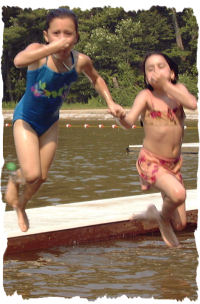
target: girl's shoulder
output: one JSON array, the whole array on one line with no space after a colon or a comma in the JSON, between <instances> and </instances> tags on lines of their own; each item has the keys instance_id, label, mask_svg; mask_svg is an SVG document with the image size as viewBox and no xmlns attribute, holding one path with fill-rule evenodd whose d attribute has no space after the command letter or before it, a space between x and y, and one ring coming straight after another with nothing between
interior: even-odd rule
<instances>
[{"instance_id":1,"label":"girl's shoulder","mask_svg":"<svg viewBox=\"0 0 200 304\"><path fill-rule=\"evenodd\" d=\"M41 67L46 62L46 58L42 58L38 60L39 61L34 62L28 66L28 70L35 70ZM45 47L45 45L40 43L31 43L31 44L27 46L26 50L31 51L32 51Z\"/></svg>"},{"instance_id":2,"label":"girl's shoulder","mask_svg":"<svg viewBox=\"0 0 200 304\"><path fill-rule=\"evenodd\" d=\"M46 45L39 43L35 42L30 44L26 47L26 50L31 51L31 50L35 50L45 46Z\"/></svg>"},{"instance_id":3,"label":"girl's shoulder","mask_svg":"<svg viewBox=\"0 0 200 304\"><path fill-rule=\"evenodd\" d=\"M78 58L77 59L80 63L84 64L89 62L91 61L90 57L86 55L75 50L73 50L73 55Z\"/></svg>"},{"instance_id":4,"label":"girl's shoulder","mask_svg":"<svg viewBox=\"0 0 200 304\"><path fill-rule=\"evenodd\" d=\"M142 109L141 115L143 116L144 115L146 110L150 109L152 106L152 94L150 90L148 89L144 89L140 91L136 97L135 102L137 99L137 103L139 103Z\"/></svg>"},{"instance_id":5,"label":"girl's shoulder","mask_svg":"<svg viewBox=\"0 0 200 304\"><path fill-rule=\"evenodd\" d=\"M138 98L142 99L148 103L151 99L151 91L150 93L149 89L145 89L141 90L137 95L137 99Z\"/></svg>"},{"instance_id":6,"label":"girl's shoulder","mask_svg":"<svg viewBox=\"0 0 200 304\"><path fill-rule=\"evenodd\" d=\"M79 73L85 70L85 69L92 68L92 61L89 56L86 55L82 53L78 52L74 50L73 51L73 55L75 59L76 65L77 70Z\"/></svg>"},{"instance_id":7,"label":"girl's shoulder","mask_svg":"<svg viewBox=\"0 0 200 304\"><path fill-rule=\"evenodd\" d=\"M145 110L147 107L150 101L150 98L147 90L145 89L144 89L140 91L137 95L134 101L133 105L134 107L138 106L143 110Z\"/></svg>"}]
</instances>

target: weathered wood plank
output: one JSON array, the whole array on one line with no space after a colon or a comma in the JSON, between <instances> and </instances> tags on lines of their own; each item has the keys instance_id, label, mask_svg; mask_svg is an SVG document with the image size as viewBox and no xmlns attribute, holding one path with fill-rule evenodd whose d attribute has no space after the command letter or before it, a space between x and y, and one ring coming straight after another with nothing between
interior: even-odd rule
<instances>
[{"instance_id":1,"label":"weathered wood plank","mask_svg":"<svg viewBox=\"0 0 200 304\"><path fill-rule=\"evenodd\" d=\"M158 229L157 225L146 222L136 221L130 222L129 219L133 213L137 214L146 210L147 206L153 203L161 211L162 201L159 193L149 194L115 198L68 204L63 204L55 206L27 209L27 213L30 221L30 227L28 231L24 233L18 228L16 215L14 211L5 212L4 223L6 235L8 239L8 244L6 254L12 253L46 248L61 245L72 245L124 237L133 236L141 234L149 233ZM189 225L196 227L197 221L197 212L198 206L197 189L187 191L186 209L187 211L187 221Z\"/></svg>"}]
</instances>

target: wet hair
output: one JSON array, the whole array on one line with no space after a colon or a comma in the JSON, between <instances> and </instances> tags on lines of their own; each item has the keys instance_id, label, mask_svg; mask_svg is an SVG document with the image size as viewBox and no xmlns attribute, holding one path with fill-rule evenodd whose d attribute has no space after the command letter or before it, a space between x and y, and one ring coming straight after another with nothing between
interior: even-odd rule
<instances>
[{"instance_id":1,"label":"wet hair","mask_svg":"<svg viewBox=\"0 0 200 304\"><path fill-rule=\"evenodd\" d=\"M173 80L170 81L174 84L176 84L178 80L178 66L170 57L165 54L161 52L151 52L146 55L144 60L143 63L143 67L142 65L144 76L144 81L145 87L152 91L153 91L153 87L151 85L147 83L146 79L145 66L147 59L153 55L159 55L163 57L165 59L169 66L171 71L173 71L175 76Z\"/></svg>"},{"instance_id":2,"label":"wet hair","mask_svg":"<svg viewBox=\"0 0 200 304\"><path fill-rule=\"evenodd\" d=\"M64 8L60 8L56 9L50 10L46 17L46 19L45 30L48 31L50 24L51 23L53 19L58 18L65 18L67 17L72 19L74 23L76 32L78 36L78 42L80 37L79 38L78 27L78 19L74 12L71 10Z\"/></svg>"}]
</instances>

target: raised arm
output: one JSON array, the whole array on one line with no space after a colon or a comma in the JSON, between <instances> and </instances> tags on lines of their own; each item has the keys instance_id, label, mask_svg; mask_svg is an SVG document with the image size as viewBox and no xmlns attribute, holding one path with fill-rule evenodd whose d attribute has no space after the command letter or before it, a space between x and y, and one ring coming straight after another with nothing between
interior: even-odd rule
<instances>
[{"instance_id":1,"label":"raised arm","mask_svg":"<svg viewBox=\"0 0 200 304\"><path fill-rule=\"evenodd\" d=\"M109 112L114 116L119 117L123 117L125 114L125 110L119 105L114 102L111 95L109 90L104 80L98 73L94 67L92 62L90 58L87 56L83 54L79 54L78 64L77 68L80 70L77 72L81 72L85 74L93 85L95 89L106 102L109 108Z\"/></svg>"},{"instance_id":2,"label":"raised arm","mask_svg":"<svg viewBox=\"0 0 200 304\"><path fill-rule=\"evenodd\" d=\"M180 83L173 85L172 83L168 82L167 82L164 90L169 97L173 98L179 102L182 106L192 110L195 110L197 107L197 101L195 97L190 93L184 85Z\"/></svg>"},{"instance_id":3,"label":"raised arm","mask_svg":"<svg viewBox=\"0 0 200 304\"><path fill-rule=\"evenodd\" d=\"M17 68L20 68L28 66L35 63L37 66L37 62L41 59L52 54L57 52L62 49L64 49L68 47L67 38L63 38L45 45L37 43L33 43L26 47L25 49L18 53L14 59L14 63Z\"/></svg>"},{"instance_id":4,"label":"raised arm","mask_svg":"<svg viewBox=\"0 0 200 304\"><path fill-rule=\"evenodd\" d=\"M184 107L194 110L197 108L197 101L195 97L190 93L184 85L180 83L174 84L173 84L167 79L162 75L160 75L155 72L153 73L152 74L151 83L154 88L160 89L164 91L164 92L169 98L174 99L180 104Z\"/></svg>"}]
</instances>

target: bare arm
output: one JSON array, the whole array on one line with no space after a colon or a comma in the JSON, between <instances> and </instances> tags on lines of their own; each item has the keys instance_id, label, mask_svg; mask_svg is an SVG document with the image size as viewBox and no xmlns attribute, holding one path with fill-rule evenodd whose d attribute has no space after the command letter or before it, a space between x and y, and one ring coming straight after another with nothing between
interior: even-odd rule
<instances>
[{"instance_id":1,"label":"bare arm","mask_svg":"<svg viewBox=\"0 0 200 304\"><path fill-rule=\"evenodd\" d=\"M132 128L132 127L138 119L138 118L140 115L145 109L147 105L148 97L146 90L142 90L136 97L134 101L133 105L129 112L121 119L119 119L119 124L120 124L127 129Z\"/></svg>"},{"instance_id":2,"label":"bare arm","mask_svg":"<svg viewBox=\"0 0 200 304\"><path fill-rule=\"evenodd\" d=\"M179 83L175 85L169 82L167 82L165 86L165 91L167 95L173 98L179 102L183 106L189 109L194 110L197 108L197 101L195 97L191 94L183 84Z\"/></svg>"},{"instance_id":3,"label":"bare arm","mask_svg":"<svg viewBox=\"0 0 200 304\"><path fill-rule=\"evenodd\" d=\"M170 98L174 99L180 104L185 107L189 109L195 110L197 107L197 101L195 97L190 93L184 85L180 83L174 84L173 84L165 78L166 77L161 76L155 72L155 73L152 74L152 78L151 79L153 87L160 89Z\"/></svg>"},{"instance_id":4,"label":"bare arm","mask_svg":"<svg viewBox=\"0 0 200 304\"><path fill-rule=\"evenodd\" d=\"M111 95L109 90L104 80L98 73L94 67L90 58L87 56L83 54L79 54L78 67L78 69L88 77L90 81L93 85L95 89L106 102L109 108L109 111L113 116L122 117L125 115L125 110L119 105L114 102Z\"/></svg>"},{"instance_id":5,"label":"bare arm","mask_svg":"<svg viewBox=\"0 0 200 304\"><path fill-rule=\"evenodd\" d=\"M14 59L14 63L17 68L25 67L34 64L37 66L38 61L45 57L49 55L57 52L62 49L67 48L68 44L65 38L63 38L56 41L55 41L46 45L37 43L33 43L28 46L22 51L18 53Z\"/></svg>"}]
</instances>

